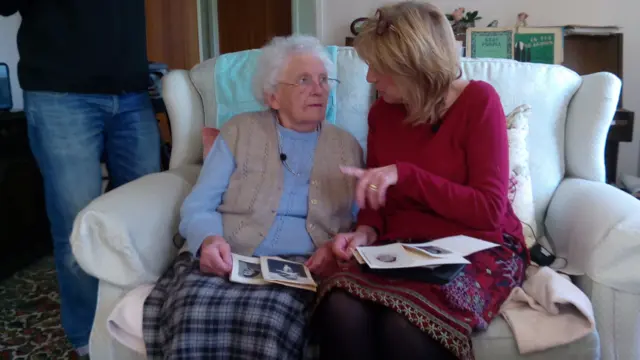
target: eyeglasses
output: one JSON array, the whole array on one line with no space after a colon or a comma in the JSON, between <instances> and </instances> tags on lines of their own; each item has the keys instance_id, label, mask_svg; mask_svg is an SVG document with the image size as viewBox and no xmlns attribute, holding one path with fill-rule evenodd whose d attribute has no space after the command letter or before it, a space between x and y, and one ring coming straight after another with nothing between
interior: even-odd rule
<instances>
[{"instance_id":1,"label":"eyeglasses","mask_svg":"<svg viewBox=\"0 0 640 360\"><path fill-rule=\"evenodd\" d=\"M279 84L298 87L302 92L308 92L312 90L316 84L323 90L326 91L330 91L336 87L340 82L339 80L327 77L328 76L321 76L316 82L311 75L305 75L300 77L297 81L292 83L288 82L279 82Z\"/></svg>"}]
</instances>

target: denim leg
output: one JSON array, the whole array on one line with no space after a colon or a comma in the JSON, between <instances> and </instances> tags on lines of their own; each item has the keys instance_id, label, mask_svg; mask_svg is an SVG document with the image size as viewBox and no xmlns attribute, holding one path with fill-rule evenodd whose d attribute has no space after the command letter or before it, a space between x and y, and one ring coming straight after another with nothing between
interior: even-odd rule
<instances>
[{"instance_id":1,"label":"denim leg","mask_svg":"<svg viewBox=\"0 0 640 360\"><path fill-rule=\"evenodd\" d=\"M103 128L106 117L111 115L107 108L109 97L71 94L26 91L24 95L30 145L43 177L46 204L54 245L54 255L60 292L62 324L68 338L74 347L79 348L88 344L96 307L98 281L84 272L78 265L71 251L69 238L75 217L84 207L101 194L101 180L100 157L103 150Z\"/></svg>"},{"instance_id":2,"label":"denim leg","mask_svg":"<svg viewBox=\"0 0 640 360\"><path fill-rule=\"evenodd\" d=\"M144 93L132 93L118 96L114 116L106 123L106 143L107 165L112 187L115 188L148 174L161 171L160 158L161 143L158 125L148 94Z\"/></svg>"}]
</instances>

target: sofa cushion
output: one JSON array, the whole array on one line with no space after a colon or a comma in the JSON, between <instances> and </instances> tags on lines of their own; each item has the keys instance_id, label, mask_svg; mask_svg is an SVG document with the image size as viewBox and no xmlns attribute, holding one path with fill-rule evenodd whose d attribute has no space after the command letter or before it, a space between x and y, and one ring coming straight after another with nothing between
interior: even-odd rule
<instances>
[{"instance_id":1,"label":"sofa cushion","mask_svg":"<svg viewBox=\"0 0 640 360\"><path fill-rule=\"evenodd\" d=\"M529 156L526 139L528 134L528 123L531 112L531 107L527 105L522 105L515 108L512 112L507 115L507 128L509 147L509 165L510 169L509 190L509 199L515 213L523 225L523 231L527 245L530 248L535 244L537 232L537 228L535 220L535 211L529 167Z\"/></svg>"},{"instance_id":2,"label":"sofa cushion","mask_svg":"<svg viewBox=\"0 0 640 360\"><path fill-rule=\"evenodd\" d=\"M582 78L576 73L560 65L537 64L498 59L478 59L464 58L461 63L463 78L486 81L494 87L500 96L503 107L506 113L522 104L529 104L533 110L529 117L529 133L527 137L527 145L530 157L530 170L537 228L544 229L543 219L550 200L558 185L565 175L565 128L568 105L582 84Z\"/></svg>"},{"instance_id":3,"label":"sofa cushion","mask_svg":"<svg viewBox=\"0 0 640 360\"><path fill-rule=\"evenodd\" d=\"M475 334L472 339L472 344L476 360L495 360L499 359L520 360L596 360L600 358L599 336L596 330L579 340L568 345L555 347L547 350L525 355L520 354L514 337L506 321L502 317L495 318L486 331Z\"/></svg>"},{"instance_id":4,"label":"sofa cushion","mask_svg":"<svg viewBox=\"0 0 640 360\"><path fill-rule=\"evenodd\" d=\"M499 317L494 319L487 330L474 335L472 341L476 360L492 360L496 359L523 360L595 360L599 358L599 338L596 330L579 340L569 345L557 347L525 356L520 355L512 332L504 319ZM129 292L118 303L108 318L107 329L112 338L128 348L140 354L146 354L142 330L142 314L144 302L152 289L154 285L142 285Z\"/></svg>"}]
</instances>

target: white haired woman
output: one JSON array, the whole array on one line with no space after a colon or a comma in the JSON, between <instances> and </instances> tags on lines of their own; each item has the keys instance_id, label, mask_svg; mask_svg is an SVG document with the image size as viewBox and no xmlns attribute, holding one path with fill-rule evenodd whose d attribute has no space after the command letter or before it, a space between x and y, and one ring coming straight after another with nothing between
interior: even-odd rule
<instances>
[{"instance_id":1,"label":"white haired woman","mask_svg":"<svg viewBox=\"0 0 640 360\"><path fill-rule=\"evenodd\" d=\"M198 181L181 208L180 232L187 242L189 252L183 252L158 282L145 303L143 332L149 358L178 359L208 358L303 359L308 342L308 323L314 292L277 285L258 286L233 283L228 280L233 265L231 253L247 256L281 256L305 261L312 272L319 274L336 264L328 243L334 234L350 230L355 220L353 204L355 181L339 171L339 165L363 166L362 149L350 134L324 121L329 93L333 82L328 73L331 63L323 46L313 37L294 36L285 38L276 38L262 49L255 77L256 96L269 107L266 111L238 115L222 126L221 131L204 162Z\"/></svg>"}]
</instances>

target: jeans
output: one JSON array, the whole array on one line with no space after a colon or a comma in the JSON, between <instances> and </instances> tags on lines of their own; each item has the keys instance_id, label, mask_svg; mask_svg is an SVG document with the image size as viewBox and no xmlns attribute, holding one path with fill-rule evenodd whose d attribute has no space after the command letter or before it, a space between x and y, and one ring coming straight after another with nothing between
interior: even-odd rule
<instances>
[{"instance_id":1,"label":"jeans","mask_svg":"<svg viewBox=\"0 0 640 360\"><path fill-rule=\"evenodd\" d=\"M50 222L54 248L54 254L60 293L62 325L69 340L76 349L85 347L88 343L96 308L98 280L85 273L78 265L73 256L70 245L70 236L75 216L102 192L101 158L106 162L112 189L147 174L160 171L160 141L158 125L147 93L131 93L119 95L98 95L25 91L24 100L30 146L43 178L46 208Z\"/></svg>"}]
</instances>

